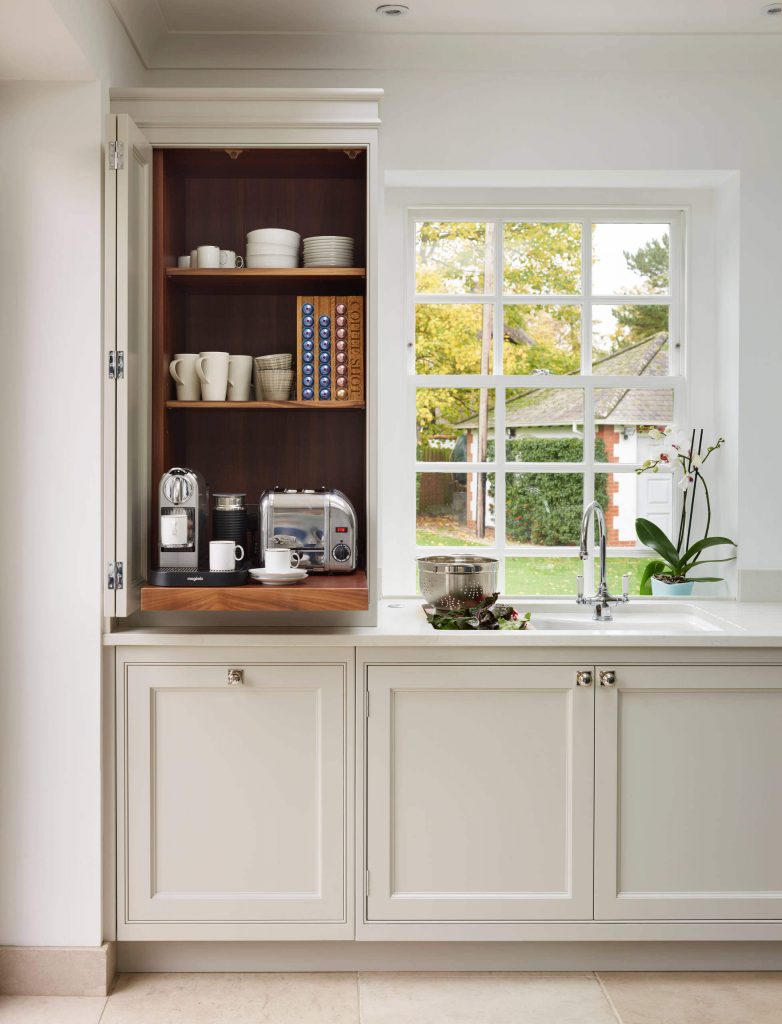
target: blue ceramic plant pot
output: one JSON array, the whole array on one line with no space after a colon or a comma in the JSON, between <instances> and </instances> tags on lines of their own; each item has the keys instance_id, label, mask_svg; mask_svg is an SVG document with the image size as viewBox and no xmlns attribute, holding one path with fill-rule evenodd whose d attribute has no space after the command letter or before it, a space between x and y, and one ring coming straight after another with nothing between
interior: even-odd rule
<instances>
[{"instance_id":1,"label":"blue ceramic plant pot","mask_svg":"<svg viewBox=\"0 0 782 1024\"><path fill-rule=\"evenodd\" d=\"M667 583L652 577L651 582L652 592L653 596L668 597L691 596L695 581L687 581L679 583Z\"/></svg>"}]
</instances>

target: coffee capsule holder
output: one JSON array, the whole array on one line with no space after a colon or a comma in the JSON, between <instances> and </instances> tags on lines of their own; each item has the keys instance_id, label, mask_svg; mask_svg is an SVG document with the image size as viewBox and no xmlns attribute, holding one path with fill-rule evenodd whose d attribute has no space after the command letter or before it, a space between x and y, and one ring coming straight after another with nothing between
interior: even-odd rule
<instances>
[{"instance_id":1,"label":"coffee capsule holder","mask_svg":"<svg viewBox=\"0 0 782 1024\"><path fill-rule=\"evenodd\" d=\"M364 331L363 298L355 296L298 296L297 301L297 358L296 391L297 399L321 406L337 406L345 402L364 402Z\"/></svg>"}]
</instances>

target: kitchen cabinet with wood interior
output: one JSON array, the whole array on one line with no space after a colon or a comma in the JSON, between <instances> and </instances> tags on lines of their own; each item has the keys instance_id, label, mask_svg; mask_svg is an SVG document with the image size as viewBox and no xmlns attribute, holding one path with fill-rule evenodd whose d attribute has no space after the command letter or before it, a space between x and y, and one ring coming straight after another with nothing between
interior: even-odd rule
<instances>
[{"instance_id":1,"label":"kitchen cabinet with wood interior","mask_svg":"<svg viewBox=\"0 0 782 1024\"><path fill-rule=\"evenodd\" d=\"M112 619L143 611L286 610L364 612L371 608L375 541L371 506L374 483L370 450L374 443L372 352L374 343L373 220L377 134L376 92L298 90L286 103L263 90L241 91L218 106L225 123L194 113L186 100L121 92L114 99L110 125L112 173L107 180L107 275L106 358L110 371L106 388L107 484L105 612ZM314 575L276 600L266 587L153 588L146 582L158 559L158 482L173 465L199 470L213 492L245 493L251 510L264 491L335 489L347 495L356 512L358 570L328 583ZM363 372L360 390L335 401L303 401L299 391L286 400L178 401L168 367L176 353L222 352L253 357L289 352L295 368L300 346L298 296L334 296L360 299ZM248 231L269 227L290 229L302 237L339 234L353 239L353 267L179 268L178 258L205 244L244 254Z\"/></svg>"}]
</instances>

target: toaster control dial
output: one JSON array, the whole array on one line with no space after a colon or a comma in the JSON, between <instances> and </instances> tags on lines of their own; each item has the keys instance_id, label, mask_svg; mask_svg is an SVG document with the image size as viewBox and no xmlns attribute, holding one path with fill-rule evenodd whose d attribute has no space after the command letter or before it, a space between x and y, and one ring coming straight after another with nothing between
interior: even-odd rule
<instances>
[{"instance_id":1,"label":"toaster control dial","mask_svg":"<svg viewBox=\"0 0 782 1024\"><path fill-rule=\"evenodd\" d=\"M334 546L332 553L333 556L336 561L343 562L348 561L351 555L351 550L349 546L341 542Z\"/></svg>"}]
</instances>

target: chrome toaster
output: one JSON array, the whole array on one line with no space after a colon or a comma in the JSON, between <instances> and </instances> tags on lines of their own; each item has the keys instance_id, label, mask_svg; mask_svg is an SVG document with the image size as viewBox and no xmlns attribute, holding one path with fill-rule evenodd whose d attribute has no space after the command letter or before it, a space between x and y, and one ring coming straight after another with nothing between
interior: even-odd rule
<instances>
[{"instance_id":1,"label":"chrome toaster","mask_svg":"<svg viewBox=\"0 0 782 1024\"><path fill-rule=\"evenodd\" d=\"M338 490L275 490L262 493L260 500L260 557L265 560L265 550L274 547L287 547L299 554L299 567L318 573L338 573L355 571L357 562L357 527L355 510L347 497Z\"/></svg>"}]
</instances>

